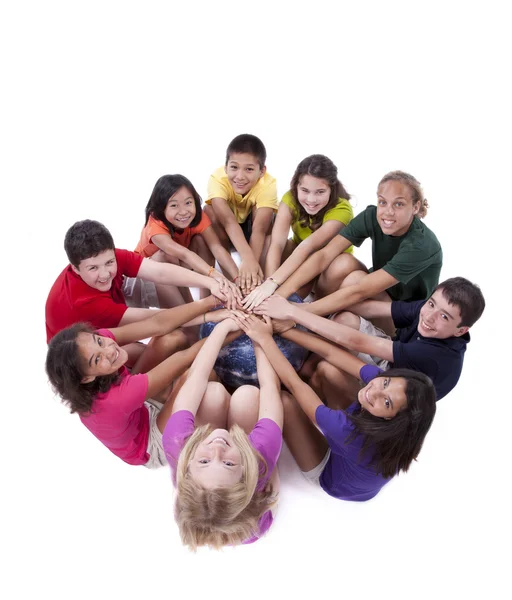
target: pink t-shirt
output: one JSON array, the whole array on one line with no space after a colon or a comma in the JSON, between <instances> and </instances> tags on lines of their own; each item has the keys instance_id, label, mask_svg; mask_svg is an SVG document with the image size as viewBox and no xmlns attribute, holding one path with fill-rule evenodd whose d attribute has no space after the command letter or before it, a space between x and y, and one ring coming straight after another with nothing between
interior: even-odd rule
<instances>
[{"instance_id":1,"label":"pink t-shirt","mask_svg":"<svg viewBox=\"0 0 512 600\"><path fill-rule=\"evenodd\" d=\"M257 490L260 491L264 489L270 478L275 467L281 451L282 443L282 432L278 425L270 419L265 418L258 421L248 437L251 444L263 457L267 464L267 473L263 476L264 466L260 465L261 475L257 485ZM171 469L173 483L176 485L176 468L180 452L195 428L195 419L193 414L185 409L173 414L168 421L164 431L162 441L166 456ZM246 544L254 542L266 533L273 521L272 511L268 510L263 514L258 523L258 533L243 542Z\"/></svg>"},{"instance_id":2,"label":"pink t-shirt","mask_svg":"<svg viewBox=\"0 0 512 600\"><path fill-rule=\"evenodd\" d=\"M112 386L107 392L99 394L94 399L90 413L80 415L81 421L89 430L99 440L113 453L127 463L133 465L144 465L150 459L147 451L149 432L149 412L144 404L148 389L148 374L131 375L124 365L119 371L120 381ZM98 334L112 339L116 339L109 330L99 329Z\"/></svg>"},{"instance_id":3,"label":"pink t-shirt","mask_svg":"<svg viewBox=\"0 0 512 600\"><path fill-rule=\"evenodd\" d=\"M131 277L136 277L142 263L143 258L135 253L125 250L115 249L115 253L117 265L117 273L112 282L110 290L102 292L86 284L79 275L75 273L70 265L63 270L52 287L48 296L45 309L47 344L60 331L80 321L90 322L93 327L116 327L121 320L127 308L122 292L122 288L124 276Z\"/></svg>"}]
</instances>

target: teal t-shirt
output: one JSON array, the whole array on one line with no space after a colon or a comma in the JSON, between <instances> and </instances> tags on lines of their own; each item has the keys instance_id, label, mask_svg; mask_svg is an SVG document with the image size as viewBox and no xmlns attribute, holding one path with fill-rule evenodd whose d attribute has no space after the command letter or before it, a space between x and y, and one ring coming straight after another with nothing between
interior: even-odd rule
<instances>
[{"instance_id":1,"label":"teal t-shirt","mask_svg":"<svg viewBox=\"0 0 512 600\"><path fill-rule=\"evenodd\" d=\"M434 233L419 219L415 216L408 231L402 236L397 237L384 234L378 223L376 216L377 206L370 205L356 217L339 233L354 245L359 247L367 237L372 239L372 272L382 269L397 279L399 283L386 290L393 300L411 301L428 299L439 282L439 277L442 264L442 251L441 246Z\"/></svg>"}]
</instances>

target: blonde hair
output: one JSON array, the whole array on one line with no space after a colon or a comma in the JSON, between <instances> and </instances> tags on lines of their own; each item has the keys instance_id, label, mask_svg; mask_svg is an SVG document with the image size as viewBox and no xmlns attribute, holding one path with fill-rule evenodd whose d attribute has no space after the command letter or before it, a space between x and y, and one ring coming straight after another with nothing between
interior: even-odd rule
<instances>
[{"instance_id":1,"label":"blonde hair","mask_svg":"<svg viewBox=\"0 0 512 600\"><path fill-rule=\"evenodd\" d=\"M399 170L390 172L383 177L379 183L378 188L382 184L388 181L396 181L408 186L411 192L413 206L420 201L420 208L417 214L418 218L424 218L427 214L429 206L427 199L425 198L419 181L415 177L408 173Z\"/></svg>"},{"instance_id":2,"label":"blonde hair","mask_svg":"<svg viewBox=\"0 0 512 600\"><path fill-rule=\"evenodd\" d=\"M238 425L233 425L230 432L241 455L242 477L234 486L207 489L198 484L191 476L189 469L190 462L198 446L213 430L209 424L196 429L187 441L179 456L176 473L177 494L174 512L183 543L195 551L200 546L207 545L216 549L226 545L237 545L257 533L259 518L276 503L277 497L271 489L256 491L259 478L267 473L267 464L259 452L252 447L246 434Z\"/></svg>"}]
</instances>

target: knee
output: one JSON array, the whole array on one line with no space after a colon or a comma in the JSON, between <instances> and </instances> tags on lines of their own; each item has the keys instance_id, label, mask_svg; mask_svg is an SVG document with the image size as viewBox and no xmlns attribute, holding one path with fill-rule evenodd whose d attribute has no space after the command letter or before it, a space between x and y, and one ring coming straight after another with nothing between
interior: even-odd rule
<instances>
[{"instance_id":1,"label":"knee","mask_svg":"<svg viewBox=\"0 0 512 600\"><path fill-rule=\"evenodd\" d=\"M208 409L216 414L221 413L225 413L227 410L229 405L230 397L226 389L220 382L208 382L208 383L204 399L208 405Z\"/></svg>"},{"instance_id":2,"label":"knee","mask_svg":"<svg viewBox=\"0 0 512 600\"><path fill-rule=\"evenodd\" d=\"M156 343L160 350L164 351L170 354L184 349L189 346L187 338L185 334L182 329L177 329L177 330L154 339Z\"/></svg>"},{"instance_id":3,"label":"knee","mask_svg":"<svg viewBox=\"0 0 512 600\"><path fill-rule=\"evenodd\" d=\"M231 398L230 405L232 411L248 411L256 409L259 407L259 390L256 386L248 385L242 385L233 394Z\"/></svg>"},{"instance_id":4,"label":"knee","mask_svg":"<svg viewBox=\"0 0 512 600\"><path fill-rule=\"evenodd\" d=\"M360 325L360 317L348 311L344 311L339 313L332 319L336 322L352 328L358 330Z\"/></svg>"},{"instance_id":5,"label":"knee","mask_svg":"<svg viewBox=\"0 0 512 600\"><path fill-rule=\"evenodd\" d=\"M342 284L345 286L355 285L359 283L362 279L369 274L361 270L354 270L347 274Z\"/></svg>"}]
</instances>

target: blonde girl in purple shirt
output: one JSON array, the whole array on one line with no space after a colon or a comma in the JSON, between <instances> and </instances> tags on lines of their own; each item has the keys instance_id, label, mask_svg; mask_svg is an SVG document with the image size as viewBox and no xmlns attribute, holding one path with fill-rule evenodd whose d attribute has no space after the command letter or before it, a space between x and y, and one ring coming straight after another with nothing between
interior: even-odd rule
<instances>
[{"instance_id":1,"label":"blonde girl in purple shirt","mask_svg":"<svg viewBox=\"0 0 512 600\"><path fill-rule=\"evenodd\" d=\"M281 450L283 413L279 380L261 348L255 344L255 350L260 389L253 386L241 386L231 396L220 383L207 381L226 335L240 329L233 319L227 318L213 330L191 367L186 380L176 397L170 418L163 433L163 445L177 490L175 508L175 516L183 543L194 550L199 546L207 545L214 548L253 542L266 532L272 523L272 508L277 502L277 473L276 464ZM239 312L241 320L246 317Z\"/></svg>"}]
</instances>

